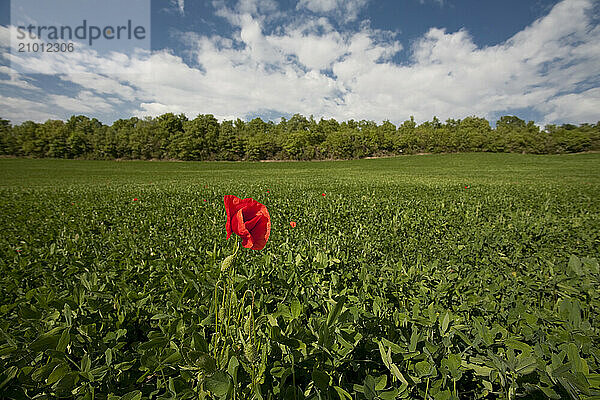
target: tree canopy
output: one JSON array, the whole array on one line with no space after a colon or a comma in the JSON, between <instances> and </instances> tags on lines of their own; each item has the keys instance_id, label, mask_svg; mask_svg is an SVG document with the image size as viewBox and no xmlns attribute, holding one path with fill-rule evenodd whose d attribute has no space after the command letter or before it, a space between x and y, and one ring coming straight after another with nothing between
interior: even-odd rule
<instances>
[{"instance_id":1,"label":"tree canopy","mask_svg":"<svg viewBox=\"0 0 600 400\"><path fill-rule=\"evenodd\" d=\"M201 114L191 120L182 114L168 113L155 117L120 119L108 125L82 115L73 116L66 121L50 120L43 123L28 121L12 126L10 121L0 118L0 155L30 157L106 159L241 160L292 160L347 159L405 154L453 152L517 152L539 154L567 153L600 150L600 123L575 125L546 125L542 130L532 121L526 122L516 116L501 116L494 129L486 119L473 116L462 119L449 119L443 123L436 118L418 125L412 118L397 126L388 121L378 124L372 121L354 120L339 122L334 119L316 119L298 114L277 123L256 118L246 122L241 120L219 122L212 114Z\"/></svg>"}]
</instances>

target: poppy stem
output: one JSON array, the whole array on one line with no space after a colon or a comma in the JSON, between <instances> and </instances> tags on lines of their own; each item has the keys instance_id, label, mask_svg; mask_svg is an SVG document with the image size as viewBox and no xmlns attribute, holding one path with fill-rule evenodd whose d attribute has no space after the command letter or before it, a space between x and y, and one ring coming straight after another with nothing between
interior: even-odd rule
<instances>
[{"instance_id":1,"label":"poppy stem","mask_svg":"<svg viewBox=\"0 0 600 400\"><path fill-rule=\"evenodd\" d=\"M237 324L235 310L237 299L235 291L235 278L236 274L234 261L239 249L239 240L235 240L234 251L222 261L219 279L215 287L215 293L214 297L215 305L215 358L219 351L218 348L220 338L223 342L220 351L221 358L225 354L225 350L229 347L228 343L232 343L235 341L233 336L235 332L230 329L231 322ZM217 299L217 294L219 286L219 282L223 282L223 295L219 306Z\"/></svg>"},{"instance_id":2,"label":"poppy stem","mask_svg":"<svg viewBox=\"0 0 600 400\"><path fill-rule=\"evenodd\" d=\"M235 246L233 254L233 256L237 255L237 254L239 247L239 240L236 239L235 242Z\"/></svg>"}]
</instances>

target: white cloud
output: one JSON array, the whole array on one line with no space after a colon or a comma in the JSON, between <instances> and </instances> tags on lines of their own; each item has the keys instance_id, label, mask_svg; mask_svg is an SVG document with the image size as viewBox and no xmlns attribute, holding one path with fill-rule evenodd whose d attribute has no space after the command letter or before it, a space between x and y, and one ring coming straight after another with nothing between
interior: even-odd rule
<instances>
[{"instance_id":1,"label":"white cloud","mask_svg":"<svg viewBox=\"0 0 600 400\"><path fill-rule=\"evenodd\" d=\"M46 105L37 101L28 100L21 98L0 95L0 106L2 110L2 114L1 117L8 119L12 122L22 122L27 120L40 121L45 121L49 119L60 119L60 116Z\"/></svg>"},{"instance_id":2,"label":"white cloud","mask_svg":"<svg viewBox=\"0 0 600 400\"><path fill-rule=\"evenodd\" d=\"M65 110L68 110L74 113L85 114L90 115L99 112L101 113L113 111L113 106L102 97L97 95L90 91L85 90L79 92L76 97L72 97L61 95L49 95L49 99L51 103Z\"/></svg>"},{"instance_id":3,"label":"white cloud","mask_svg":"<svg viewBox=\"0 0 600 400\"><path fill-rule=\"evenodd\" d=\"M231 36L200 36L192 33L185 36L199 67L189 66L178 56L168 52L140 52L128 55L115 53L105 58L90 51L72 57L48 59L27 65L38 72L61 67L63 81L75 83L82 88L76 96L50 95L22 103L23 109L14 115L24 115L26 109L39 116L49 113L47 104L72 113L157 115L167 112L184 113L190 117L208 112L222 119L266 112L285 114L300 113L317 117L400 122L412 115L419 121L430 120L434 115L443 120L476 115L489 118L507 110L533 108L543 116L543 122L594 122L600 118L600 94L598 89L600 57L600 28L591 21L592 0L565 0L554 7L550 13L498 46L478 47L467 31L448 32L434 27L408 49L409 60L399 65L392 60L403 48L392 33L374 30L365 25L354 31L337 31L326 17L316 16L302 21L292 20L273 32L265 33L265 9L276 13L277 4L264 0L242 0L233 9L218 3L218 13L235 28ZM298 5L320 7L323 13L331 12L331 0L315 5L305 0ZM25 61L15 56L16 65Z\"/></svg>"},{"instance_id":4,"label":"white cloud","mask_svg":"<svg viewBox=\"0 0 600 400\"><path fill-rule=\"evenodd\" d=\"M276 11L278 7L276 1L272 0L240 0L237 6L238 12L245 14L266 14L271 13Z\"/></svg>"},{"instance_id":5,"label":"white cloud","mask_svg":"<svg viewBox=\"0 0 600 400\"><path fill-rule=\"evenodd\" d=\"M2 48L4 53L4 52L9 50L11 41L11 31L8 27L1 25L0 26L0 48ZM1 54L0 55L4 58L4 54Z\"/></svg>"},{"instance_id":6,"label":"white cloud","mask_svg":"<svg viewBox=\"0 0 600 400\"><path fill-rule=\"evenodd\" d=\"M226 19L233 25L240 26L240 18L247 15L258 19L262 21L276 19L282 16L282 12L278 10L278 3L274 0L238 0L238 1L233 8L227 7L227 6L224 0L213 0L213 5L215 9L215 14Z\"/></svg>"},{"instance_id":7,"label":"white cloud","mask_svg":"<svg viewBox=\"0 0 600 400\"><path fill-rule=\"evenodd\" d=\"M587 122L594 123L600 120L599 112L600 108L600 88L593 88L580 93L574 93L557 96L542 104L538 107L545 115L545 120L540 122L544 125L556 121L568 121Z\"/></svg>"},{"instance_id":8,"label":"white cloud","mask_svg":"<svg viewBox=\"0 0 600 400\"><path fill-rule=\"evenodd\" d=\"M118 101L134 101L136 98L136 89L126 84L120 82L109 75L101 75L97 73L85 72L79 72L75 73L67 73L59 76L61 80L77 84L84 88L92 90L98 93L113 96L114 99Z\"/></svg>"},{"instance_id":9,"label":"white cloud","mask_svg":"<svg viewBox=\"0 0 600 400\"><path fill-rule=\"evenodd\" d=\"M8 79L0 79L0 85L6 85L16 87L22 89L37 91L41 90L24 79L21 79L21 75L19 74L13 69L9 67L0 65L0 74L4 74L8 75Z\"/></svg>"},{"instance_id":10,"label":"white cloud","mask_svg":"<svg viewBox=\"0 0 600 400\"><path fill-rule=\"evenodd\" d=\"M185 0L171 0L171 2L172 6L176 7L177 11L182 15L184 15Z\"/></svg>"},{"instance_id":11,"label":"white cloud","mask_svg":"<svg viewBox=\"0 0 600 400\"><path fill-rule=\"evenodd\" d=\"M332 14L340 18L346 22L350 22L356 20L359 14L367 4L369 0L300 0L297 4L296 8L299 9L305 8L315 13L326 14Z\"/></svg>"}]
</instances>

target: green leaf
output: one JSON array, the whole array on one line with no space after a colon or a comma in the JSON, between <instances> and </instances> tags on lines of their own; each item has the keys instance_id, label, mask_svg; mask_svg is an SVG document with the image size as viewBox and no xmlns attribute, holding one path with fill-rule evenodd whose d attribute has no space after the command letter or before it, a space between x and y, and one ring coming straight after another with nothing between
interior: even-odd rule
<instances>
[{"instance_id":1,"label":"green leaf","mask_svg":"<svg viewBox=\"0 0 600 400\"><path fill-rule=\"evenodd\" d=\"M567 355L570 362L573 368L574 372L579 372L585 375L589 374L589 368L586 361L580 357L578 347L573 343L569 343L567 346Z\"/></svg>"},{"instance_id":2,"label":"green leaf","mask_svg":"<svg viewBox=\"0 0 600 400\"><path fill-rule=\"evenodd\" d=\"M431 376L433 375L435 371L435 367L430 363L426 360L421 361L416 364L415 365L415 371L420 378Z\"/></svg>"},{"instance_id":3,"label":"green leaf","mask_svg":"<svg viewBox=\"0 0 600 400\"><path fill-rule=\"evenodd\" d=\"M537 367L537 360L533 357L525 357L521 355L517 360L517 364L515 368L516 372L521 375L526 375L535 371Z\"/></svg>"},{"instance_id":4,"label":"green leaf","mask_svg":"<svg viewBox=\"0 0 600 400\"><path fill-rule=\"evenodd\" d=\"M134 390L134 391L129 392L121 397L121 400L140 400L142 396L142 392L138 390Z\"/></svg>"},{"instance_id":5,"label":"green leaf","mask_svg":"<svg viewBox=\"0 0 600 400\"><path fill-rule=\"evenodd\" d=\"M340 400L353 400L352 396L345 390L338 386L334 386L335 391L338 393L339 399Z\"/></svg>"},{"instance_id":6,"label":"green leaf","mask_svg":"<svg viewBox=\"0 0 600 400\"><path fill-rule=\"evenodd\" d=\"M216 361L210 355L206 354L201 354L198 358L196 362L197 366L206 373L210 374L216 371Z\"/></svg>"},{"instance_id":7,"label":"green leaf","mask_svg":"<svg viewBox=\"0 0 600 400\"><path fill-rule=\"evenodd\" d=\"M54 387L57 391L61 397L65 397L65 395L70 395L72 391L75 387L79 379L79 374L75 372L70 372L65 375L60 380Z\"/></svg>"},{"instance_id":8,"label":"green leaf","mask_svg":"<svg viewBox=\"0 0 600 400\"><path fill-rule=\"evenodd\" d=\"M89 372L89 371L91 367L91 361L88 354L87 353L82 357L80 365L80 370L83 372Z\"/></svg>"},{"instance_id":9,"label":"green leaf","mask_svg":"<svg viewBox=\"0 0 600 400\"><path fill-rule=\"evenodd\" d=\"M54 334L43 334L35 340L28 346L30 350L35 351L44 351L50 349L56 349L59 341L62 335Z\"/></svg>"},{"instance_id":10,"label":"green leaf","mask_svg":"<svg viewBox=\"0 0 600 400\"><path fill-rule=\"evenodd\" d=\"M169 341L169 339L165 337L158 337L147 342L140 344L138 348L140 350L146 350L156 348L163 348Z\"/></svg>"},{"instance_id":11,"label":"green leaf","mask_svg":"<svg viewBox=\"0 0 600 400\"><path fill-rule=\"evenodd\" d=\"M60 352L64 352L69 344L70 344L70 336L69 329L65 329L62 333L59 340L57 345L56 350Z\"/></svg>"},{"instance_id":12,"label":"green leaf","mask_svg":"<svg viewBox=\"0 0 600 400\"><path fill-rule=\"evenodd\" d=\"M398 389L391 389L393 390L384 391L379 393L378 396L380 399L385 400L392 400L396 399L396 398L400 392L400 390Z\"/></svg>"},{"instance_id":13,"label":"green leaf","mask_svg":"<svg viewBox=\"0 0 600 400\"><path fill-rule=\"evenodd\" d=\"M43 366L38 368L32 372L31 376L34 381L39 381L43 380L46 376L50 374L51 372L59 363L58 361L54 361L47 364Z\"/></svg>"},{"instance_id":14,"label":"green leaf","mask_svg":"<svg viewBox=\"0 0 600 400\"><path fill-rule=\"evenodd\" d=\"M413 352L416 351L417 346L419 339L419 334L414 326L413 328L410 340L409 348L409 352Z\"/></svg>"},{"instance_id":15,"label":"green leaf","mask_svg":"<svg viewBox=\"0 0 600 400\"><path fill-rule=\"evenodd\" d=\"M363 385L364 394L367 399L368 400L372 400L377 396L375 388L376 383L373 377L369 375L368 374L365 378Z\"/></svg>"},{"instance_id":16,"label":"green leaf","mask_svg":"<svg viewBox=\"0 0 600 400\"><path fill-rule=\"evenodd\" d=\"M590 387L597 389L600 389L600 374L598 373L594 373L586 375L586 377L590 385Z\"/></svg>"},{"instance_id":17,"label":"green leaf","mask_svg":"<svg viewBox=\"0 0 600 400\"><path fill-rule=\"evenodd\" d=\"M5 371L0 376L0 378L4 378L0 383L0 389L1 389L11 380L16 376L19 370L17 366L11 366Z\"/></svg>"},{"instance_id":18,"label":"green leaf","mask_svg":"<svg viewBox=\"0 0 600 400\"><path fill-rule=\"evenodd\" d=\"M378 346L381 357L383 362L385 366L389 369L392 362L391 357L392 356L388 353L392 351L390 350L386 351L382 342L378 342Z\"/></svg>"},{"instance_id":19,"label":"green leaf","mask_svg":"<svg viewBox=\"0 0 600 400\"><path fill-rule=\"evenodd\" d=\"M297 319L301 314L302 310L302 307L298 299L296 298L294 298L291 303L290 306L292 317L293 319Z\"/></svg>"},{"instance_id":20,"label":"green leaf","mask_svg":"<svg viewBox=\"0 0 600 400\"><path fill-rule=\"evenodd\" d=\"M575 255L571 255L568 264L568 268L572 271L579 276L585 275L584 274L584 272L582 268L582 263L580 259L576 256Z\"/></svg>"},{"instance_id":21,"label":"green leaf","mask_svg":"<svg viewBox=\"0 0 600 400\"><path fill-rule=\"evenodd\" d=\"M163 364L170 364L177 363L182 358L180 353L178 352L180 351L173 351L172 353L165 357L162 361Z\"/></svg>"},{"instance_id":22,"label":"green leaf","mask_svg":"<svg viewBox=\"0 0 600 400\"><path fill-rule=\"evenodd\" d=\"M330 376L325 372L316 369L312 371L312 379L316 387L324 391L326 390L329 385L330 380Z\"/></svg>"},{"instance_id":23,"label":"green leaf","mask_svg":"<svg viewBox=\"0 0 600 400\"><path fill-rule=\"evenodd\" d=\"M560 400L561 398L561 396L555 392L552 388L543 386L540 386L540 389L548 398L553 399Z\"/></svg>"},{"instance_id":24,"label":"green leaf","mask_svg":"<svg viewBox=\"0 0 600 400\"><path fill-rule=\"evenodd\" d=\"M474 371L476 375L489 377L491 372L494 369L489 367L473 364L468 363L464 365L466 366L465 367Z\"/></svg>"},{"instance_id":25,"label":"green leaf","mask_svg":"<svg viewBox=\"0 0 600 400\"><path fill-rule=\"evenodd\" d=\"M443 318L442 323L442 327L441 325L442 330L442 334L444 334L447 332L450 321L450 316L448 312L446 312Z\"/></svg>"},{"instance_id":26,"label":"green leaf","mask_svg":"<svg viewBox=\"0 0 600 400\"><path fill-rule=\"evenodd\" d=\"M334 324L341 313L343 307L346 300L346 296L341 296L337 298L335 307L330 311L327 321L327 326L331 326Z\"/></svg>"},{"instance_id":27,"label":"green leaf","mask_svg":"<svg viewBox=\"0 0 600 400\"><path fill-rule=\"evenodd\" d=\"M384 390L387 385L387 377L386 375L382 375L378 378L376 378L376 382L375 389L377 392Z\"/></svg>"},{"instance_id":28,"label":"green leaf","mask_svg":"<svg viewBox=\"0 0 600 400\"><path fill-rule=\"evenodd\" d=\"M402 347L390 341L385 338L382 338L381 341L384 345L390 348L392 353L397 354L402 353L403 351Z\"/></svg>"},{"instance_id":29,"label":"green leaf","mask_svg":"<svg viewBox=\"0 0 600 400\"><path fill-rule=\"evenodd\" d=\"M47 385L51 385L60 380L70 371L68 366L63 363L59 363L53 370L49 376L47 380Z\"/></svg>"},{"instance_id":30,"label":"green leaf","mask_svg":"<svg viewBox=\"0 0 600 400\"><path fill-rule=\"evenodd\" d=\"M409 384L408 382L395 364L391 364L390 366L390 370L394 377L404 384L406 385L410 385Z\"/></svg>"},{"instance_id":31,"label":"green leaf","mask_svg":"<svg viewBox=\"0 0 600 400\"><path fill-rule=\"evenodd\" d=\"M198 332L194 332L192 336L193 336L194 347L196 351L204 353L208 353L208 345L206 341Z\"/></svg>"},{"instance_id":32,"label":"green leaf","mask_svg":"<svg viewBox=\"0 0 600 400\"><path fill-rule=\"evenodd\" d=\"M457 370L460 368L461 362L461 356L457 354L451 354L453 353L449 354L447 358L448 360L448 365L451 370Z\"/></svg>"},{"instance_id":33,"label":"green leaf","mask_svg":"<svg viewBox=\"0 0 600 400\"><path fill-rule=\"evenodd\" d=\"M222 397L226 396L228 392L232 385L231 383L231 379L228 374L222 371L217 371L211 376L206 378L205 383L205 388L218 397Z\"/></svg>"},{"instance_id":34,"label":"green leaf","mask_svg":"<svg viewBox=\"0 0 600 400\"><path fill-rule=\"evenodd\" d=\"M232 356L229 361L227 371L231 377L233 377L234 384L237 380L237 373L239 365L239 363L238 359L234 356Z\"/></svg>"},{"instance_id":35,"label":"green leaf","mask_svg":"<svg viewBox=\"0 0 600 400\"><path fill-rule=\"evenodd\" d=\"M460 355L454 354L448 354L447 359L441 361L446 366L451 375L453 380L459 380L462 376L460 369L461 363L461 359Z\"/></svg>"},{"instance_id":36,"label":"green leaf","mask_svg":"<svg viewBox=\"0 0 600 400\"><path fill-rule=\"evenodd\" d=\"M449 400L452 398L452 394L450 390L446 389L446 390L435 393L435 395L433 396L435 400Z\"/></svg>"},{"instance_id":37,"label":"green leaf","mask_svg":"<svg viewBox=\"0 0 600 400\"><path fill-rule=\"evenodd\" d=\"M109 367L112 363L112 352L110 348L107 348L105 351L106 366L107 365L109 365Z\"/></svg>"},{"instance_id":38,"label":"green leaf","mask_svg":"<svg viewBox=\"0 0 600 400\"><path fill-rule=\"evenodd\" d=\"M528 345L527 344L517 340L513 339L507 339L505 342L506 346L509 348L515 349L521 351L525 356L529 356L532 352L532 348Z\"/></svg>"},{"instance_id":39,"label":"green leaf","mask_svg":"<svg viewBox=\"0 0 600 400\"><path fill-rule=\"evenodd\" d=\"M562 374L558 381L565 390L570 393L573 398L578 398L578 393L582 393L589 396L589 384L587 380L583 374L579 373L571 373L567 372Z\"/></svg>"}]
</instances>

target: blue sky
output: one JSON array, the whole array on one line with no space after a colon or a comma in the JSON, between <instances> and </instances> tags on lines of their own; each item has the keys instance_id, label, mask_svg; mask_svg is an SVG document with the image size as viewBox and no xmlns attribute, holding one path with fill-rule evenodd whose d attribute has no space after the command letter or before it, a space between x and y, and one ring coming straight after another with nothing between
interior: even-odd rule
<instances>
[{"instance_id":1,"label":"blue sky","mask_svg":"<svg viewBox=\"0 0 600 400\"><path fill-rule=\"evenodd\" d=\"M10 1L0 0L0 116L16 123L26 120L66 119L73 114L84 114L108 123L120 118L154 116L167 112L184 113L189 117L209 113L220 119L249 119L258 116L268 121L298 113L327 118L401 122L413 115L417 121L478 116L494 121L503 115L512 114L539 124L597 122L600 118L600 4L595 0L531 1L421 0L226 0L204 1L176 0L152 1L149 7L151 33L150 48L84 48L72 54L46 55L36 61L10 50ZM128 10L114 9L114 15L123 18ZM69 15L67 7L59 12Z\"/></svg>"}]
</instances>

